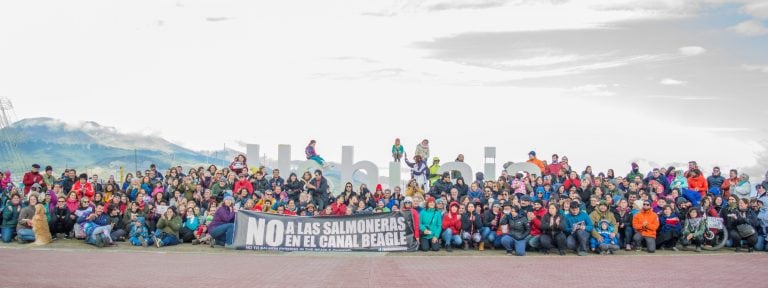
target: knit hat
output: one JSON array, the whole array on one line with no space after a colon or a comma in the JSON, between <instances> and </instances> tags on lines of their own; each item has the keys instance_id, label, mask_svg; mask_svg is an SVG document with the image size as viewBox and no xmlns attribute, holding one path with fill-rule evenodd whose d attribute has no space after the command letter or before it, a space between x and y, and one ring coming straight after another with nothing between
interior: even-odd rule
<instances>
[{"instance_id":1,"label":"knit hat","mask_svg":"<svg viewBox=\"0 0 768 288\"><path fill-rule=\"evenodd\" d=\"M458 202L454 201L453 201L449 204L449 208L453 208L451 207L456 206L458 208L460 206Z\"/></svg>"},{"instance_id":2,"label":"knit hat","mask_svg":"<svg viewBox=\"0 0 768 288\"><path fill-rule=\"evenodd\" d=\"M599 200L598 206L603 206L601 205L608 206L607 202L605 200L601 200L600 202Z\"/></svg>"},{"instance_id":3,"label":"knit hat","mask_svg":"<svg viewBox=\"0 0 768 288\"><path fill-rule=\"evenodd\" d=\"M412 197L408 196L404 198L403 203L413 203L413 201Z\"/></svg>"},{"instance_id":4,"label":"knit hat","mask_svg":"<svg viewBox=\"0 0 768 288\"><path fill-rule=\"evenodd\" d=\"M526 195L525 195L521 197L520 200L521 201L526 201L530 202L532 200L530 196Z\"/></svg>"},{"instance_id":5,"label":"knit hat","mask_svg":"<svg viewBox=\"0 0 768 288\"><path fill-rule=\"evenodd\" d=\"M631 165L633 169L635 169L639 168L639 165L638 164L633 162Z\"/></svg>"},{"instance_id":6,"label":"knit hat","mask_svg":"<svg viewBox=\"0 0 768 288\"><path fill-rule=\"evenodd\" d=\"M580 203L577 201L573 201L571 202L569 207L572 208L578 208L580 207Z\"/></svg>"},{"instance_id":7,"label":"knit hat","mask_svg":"<svg viewBox=\"0 0 768 288\"><path fill-rule=\"evenodd\" d=\"M228 195L229 196L225 196L223 199L224 201L229 200L233 202L234 202L234 198L233 197Z\"/></svg>"},{"instance_id":8,"label":"knit hat","mask_svg":"<svg viewBox=\"0 0 768 288\"><path fill-rule=\"evenodd\" d=\"M377 184L375 192L376 191L383 191L382 185L381 184Z\"/></svg>"},{"instance_id":9,"label":"knit hat","mask_svg":"<svg viewBox=\"0 0 768 288\"><path fill-rule=\"evenodd\" d=\"M426 199L426 203L431 203L429 202L436 203L436 201L434 197L430 196L429 195Z\"/></svg>"},{"instance_id":10,"label":"knit hat","mask_svg":"<svg viewBox=\"0 0 768 288\"><path fill-rule=\"evenodd\" d=\"M528 155L535 156L536 156L536 152L534 151L530 151L528 154Z\"/></svg>"}]
</instances>

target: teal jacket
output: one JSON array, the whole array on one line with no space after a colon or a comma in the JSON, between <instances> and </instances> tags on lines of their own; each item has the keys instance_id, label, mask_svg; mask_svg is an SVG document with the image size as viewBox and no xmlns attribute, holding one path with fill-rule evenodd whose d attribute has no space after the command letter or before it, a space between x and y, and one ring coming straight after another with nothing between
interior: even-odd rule
<instances>
[{"instance_id":1,"label":"teal jacket","mask_svg":"<svg viewBox=\"0 0 768 288\"><path fill-rule=\"evenodd\" d=\"M435 209L423 209L419 214L419 220L420 234L422 238L427 239L431 239L434 237L440 237L442 226L442 213ZM431 234L428 235L424 234L425 229L431 231Z\"/></svg>"},{"instance_id":2,"label":"teal jacket","mask_svg":"<svg viewBox=\"0 0 768 288\"><path fill-rule=\"evenodd\" d=\"M16 227L18 222L21 209L20 205L14 206L9 203L3 210L2 215L3 219L1 227L5 228L9 228Z\"/></svg>"}]
</instances>

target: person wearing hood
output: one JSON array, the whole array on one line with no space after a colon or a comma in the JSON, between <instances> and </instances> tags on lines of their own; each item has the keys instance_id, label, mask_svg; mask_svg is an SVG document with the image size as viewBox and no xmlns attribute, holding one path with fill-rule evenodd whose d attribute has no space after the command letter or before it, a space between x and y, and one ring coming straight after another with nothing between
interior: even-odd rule
<instances>
[{"instance_id":1,"label":"person wearing hood","mask_svg":"<svg viewBox=\"0 0 768 288\"><path fill-rule=\"evenodd\" d=\"M158 248L165 246L169 246L176 245L180 243L179 233L182 226L182 220L176 213L175 207L169 207L158 221L156 225L157 232L151 235L153 241Z\"/></svg>"},{"instance_id":2,"label":"person wearing hood","mask_svg":"<svg viewBox=\"0 0 768 288\"><path fill-rule=\"evenodd\" d=\"M505 248L507 256L511 256L513 251L515 256L525 256L525 250L527 242L527 238L530 234L530 224L527 218L519 212L519 208L508 203L504 205L504 215L501 219L500 225L503 227L501 231L505 232L501 237L501 245Z\"/></svg>"},{"instance_id":3,"label":"person wearing hood","mask_svg":"<svg viewBox=\"0 0 768 288\"><path fill-rule=\"evenodd\" d=\"M429 190L428 179L429 170L425 163L423 158L419 155L413 156L414 162L409 162L406 154L405 161L406 165L411 168L411 178L415 180L418 185L422 190L427 191Z\"/></svg>"},{"instance_id":4,"label":"person wearing hood","mask_svg":"<svg viewBox=\"0 0 768 288\"><path fill-rule=\"evenodd\" d=\"M234 171L236 175L240 175L243 171L248 171L247 160L246 156L242 154L238 154L230 164L229 167L230 171Z\"/></svg>"},{"instance_id":5,"label":"person wearing hood","mask_svg":"<svg viewBox=\"0 0 768 288\"><path fill-rule=\"evenodd\" d=\"M476 172L475 177L475 181L472 183L476 183L478 186L479 187L484 187L484 173L482 172Z\"/></svg>"},{"instance_id":6,"label":"person wearing hood","mask_svg":"<svg viewBox=\"0 0 768 288\"><path fill-rule=\"evenodd\" d=\"M756 229L760 227L757 219L757 215L749 208L749 199L741 199L735 195L731 195L728 200L728 208L722 210L721 215L725 222L726 229L728 230L732 246L736 248L735 251L739 252L742 247L746 244L748 252L752 252L757 242L757 236Z\"/></svg>"},{"instance_id":7,"label":"person wearing hood","mask_svg":"<svg viewBox=\"0 0 768 288\"><path fill-rule=\"evenodd\" d=\"M528 154L529 159L525 162L530 163L536 165L540 170L541 172L540 176L545 174L546 168L546 167L543 161L539 160L536 156L536 152L531 150Z\"/></svg>"},{"instance_id":8,"label":"person wearing hood","mask_svg":"<svg viewBox=\"0 0 768 288\"><path fill-rule=\"evenodd\" d=\"M683 171L677 171L674 179L670 185L670 189L677 189L682 192L682 189L688 189L688 183L687 178L684 177Z\"/></svg>"},{"instance_id":9,"label":"person wearing hood","mask_svg":"<svg viewBox=\"0 0 768 288\"><path fill-rule=\"evenodd\" d=\"M235 183L233 192L234 191L241 191L241 189L246 189L248 192L248 196L252 197L254 191L253 190L253 186L247 178L246 175L240 175L240 176L236 182ZM188 200L190 200L189 197Z\"/></svg>"},{"instance_id":10,"label":"person wearing hood","mask_svg":"<svg viewBox=\"0 0 768 288\"><path fill-rule=\"evenodd\" d=\"M650 199L645 201L637 200L642 202L642 209L633 217L632 226L637 233L633 235L634 245L637 251L640 251L642 242L645 241L648 253L655 253L656 247L656 233L660 225L658 215L653 212Z\"/></svg>"},{"instance_id":11,"label":"person wearing hood","mask_svg":"<svg viewBox=\"0 0 768 288\"><path fill-rule=\"evenodd\" d=\"M681 221L671 205L665 205L659 217L660 228L659 229L656 241L657 248L673 249L671 250L678 251L676 247L678 240L681 236Z\"/></svg>"},{"instance_id":12,"label":"person wearing hood","mask_svg":"<svg viewBox=\"0 0 768 288\"><path fill-rule=\"evenodd\" d=\"M749 181L749 175L745 174L746 173L741 173L736 184L733 184L730 188L730 193L737 196L741 199L749 199L751 195L751 191L752 187Z\"/></svg>"},{"instance_id":13,"label":"person wearing hood","mask_svg":"<svg viewBox=\"0 0 768 288\"><path fill-rule=\"evenodd\" d=\"M572 201L564 218L565 220L565 230L568 235L566 242L568 249L573 250L580 256L586 256L589 243L589 238L593 228L593 223L589 217L580 207L580 203L577 201Z\"/></svg>"},{"instance_id":14,"label":"person wearing hood","mask_svg":"<svg viewBox=\"0 0 768 288\"><path fill-rule=\"evenodd\" d=\"M135 214L131 214L129 225L126 227L130 227L129 234L129 243L135 246L139 246L146 247L154 244L153 239L149 237L149 232L147 227L144 222L144 217L139 217Z\"/></svg>"},{"instance_id":15,"label":"person wearing hood","mask_svg":"<svg viewBox=\"0 0 768 288\"><path fill-rule=\"evenodd\" d=\"M632 163L631 166L632 169L630 173L627 174L626 179L631 182L633 182L634 181L636 177L640 177L640 179L644 179L644 176L642 172L640 172L639 167L640 166L636 163Z\"/></svg>"},{"instance_id":16,"label":"person wearing hood","mask_svg":"<svg viewBox=\"0 0 768 288\"><path fill-rule=\"evenodd\" d=\"M592 227L598 227L599 222L603 221L607 221L610 225L612 231L610 233L612 234L610 238L613 238L618 235L615 233L615 229L618 225L615 216L609 209L609 205L604 201L599 201L596 208L589 216L594 226ZM606 242L602 234L595 229L591 233L592 238L596 239L596 243L604 243ZM599 252L594 249L599 245L592 245L592 252Z\"/></svg>"},{"instance_id":17,"label":"person wearing hood","mask_svg":"<svg viewBox=\"0 0 768 288\"><path fill-rule=\"evenodd\" d=\"M755 198L763 203L763 207L768 207L768 192L766 192L766 186L761 184L759 184L755 186L755 190L757 191L756 197Z\"/></svg>"},{"instance_id":18,"label":"person wearing hood","mask_svg":"<svg viewBox=\"0 0 768 288\"><path fill-rule=\"evenodd\" d=\"M592 233L597 232L601 237L602 241L598 241L598 239L594 238L590 239L591 249L597 253L605 255L608 254L614 254L619 248L619 242L617 234L615 232L614 228L609 221L605 220L600 220L595 226Z\"/></svg>"},{"instance_id":19,"label":"person wearing hood","mask_svg":"<svg viewBox=\"0 0 768 288\"><path fill-rule=\"evenodd\" d=\"M462 225L462 215L458 213L459 207L459 203L454 201L449 204L449 208L447 212L443 215L442 224L442 239L445 243L445 248L447 252L452 252L452 247L461 247L462 243L462 239L460 234Z\"/></svg>"},{"instance_id":20,"label":"person wearing hood","mask_svg":"<svg viewBox=\"0 0 768 288\"><path fill-rule=\"evenodd\" d=\"M440 251L440 245L439 236L441 235L442 223L442 214L436 209L436 200L429 195L426 200L426 207L419 214L421 242L420 245L422 251Z\"/></svg>"}]
</instances>

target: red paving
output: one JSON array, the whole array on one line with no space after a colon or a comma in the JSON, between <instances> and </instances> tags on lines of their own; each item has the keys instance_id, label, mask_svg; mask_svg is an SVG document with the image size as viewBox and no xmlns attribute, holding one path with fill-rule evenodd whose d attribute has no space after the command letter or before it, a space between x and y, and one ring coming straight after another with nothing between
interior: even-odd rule
<instances>
[{"instance_id":1,"label":"red paving","mask_svg":"<svg viewBox=\"0 0 768 288\"><path fill-rule=\"evenodd\" d=\"M768 264L768 253L699 255L685 254L668 255L567 256L510 257L493 255L483 256L426 256L422 253L398 254L386 256L347 254L337 255L265 255L248 252L236 253L174 253L109 251L8 249L0 249L0 287L276 287L519 287L627 287L723 287L736 284L742 287L767 287L768 277L765 268Z\"/></svg>"}]
</instances>

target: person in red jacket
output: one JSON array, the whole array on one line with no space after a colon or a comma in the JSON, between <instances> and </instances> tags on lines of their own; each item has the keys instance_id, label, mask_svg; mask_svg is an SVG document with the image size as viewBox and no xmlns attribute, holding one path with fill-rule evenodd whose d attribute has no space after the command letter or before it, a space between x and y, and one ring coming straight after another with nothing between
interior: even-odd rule
<instances>
[{"instance_id":1,"label":"person in red jacket","mask_svg":"<svg viewBox=\"0 0 768 288\"><path fill-rule=\"evenodd\" d=\"M342 216L346 215L346 206L344 203L344 197L337 197L335 202L331 205L332 215L338 216Z\"/></svg>"},{"instance_id":2,"label":"person in red jacket","mask_svg":"<svg viewBox=\"0 0 768 288\"><path fill-rule=\"evenodd\" d=\"M408 196L406 196L402 202L402 206L401 211L410 211L411 214L413 218L414 233L414 237L417 243L419 243L420 239L419 220L419 212L414 208L413 207L413 201L412 197Z\"/></svg>"},{"instance_id":3,"label":"person in red jacket","mask_svg":"<svg viewBox=\"0 0 768 288\"><path fill-rule=\"evenodd\" d=\"M240 189L245 188L248 192L249 196L253 194L253 186L245 174L244 174L240 176L239 180L235 182L233 191L240 191Z\"/></svg>"},{"instance_id":4,"label":"person in red jacket","mask_svg":"<svg viewBox=\"0 0 768 288\"><path fill-rule=\"evenodd\" d=\"M84 173L79 175L79 181L74 184L72 190L77 194L77 198L80 199L84 196L88 197L89 200L92 200L94 195L94 190L90 182L87 181L87 174Z\"/></svg>"},{"instance_id":5,"label":"person in red jacket","mask_svg":"<svg viewBox=\"0 0 768 288\"><path fill-rule=\"evenodd\" d=\"M708 184L705 178L702 174L700 170L696 169L689 172L688 182L689 189L697 191L701 194L702 198L705 197L708 191Z\"/></svg>"},{"instance_id":6,"label":"person in red jacket","mask_svg":"<svg viewBox=\"0 0 768 288\"><path fill-rule=\"evenodd\" d=\"M461 214L458 213L459 209L459 203L454 201L450 203L449 208L449 212L443 215L442 224L443 233L442 234L442 239L444 240L445 244L446 251L452 252L452 246L461 247L462 243L462 240L460 236L461 226Z\"/></svg>"},{"instance_id":7,"label":"person in red jacket","mask_svg":"<svg viewBox=\"0 0 768 288\"><path fill-rule=\"evenodd\" d=\"M573 171L569 174L569 178L563 183L563 185L567 191L570 187L574 187L578 188L581 186L581 182L579 178L577 172Z\"/></svg>"},{"instance_id":8,"label":"person in red jacket","mask_svg":"<svg viewBox=\"0 0 768 288\"><path fill-rule=\"evenodd\" d=\"M528 211L526 217L529 221L530 229L530 233L527 241L527 245L535 250L538 250L540 246L541 224L541 217L537 216L535 211ZM545 211L546 213L546 209L539 209Z\"/></svg>"},{"instance_id":9,"label":"person in red jacket","mask_svg":"<svg viewBox=\"0 0 768 288\"><path fill-rule=\"evenodd\" d=\"M42 176L39 172L40 166L37 164L33 164L30 172L25 173L23 177L24 192L25 197L30 191L31 187L35 184L40 184L42 188L46 186Z\"/></svg>"}]
</instances>

